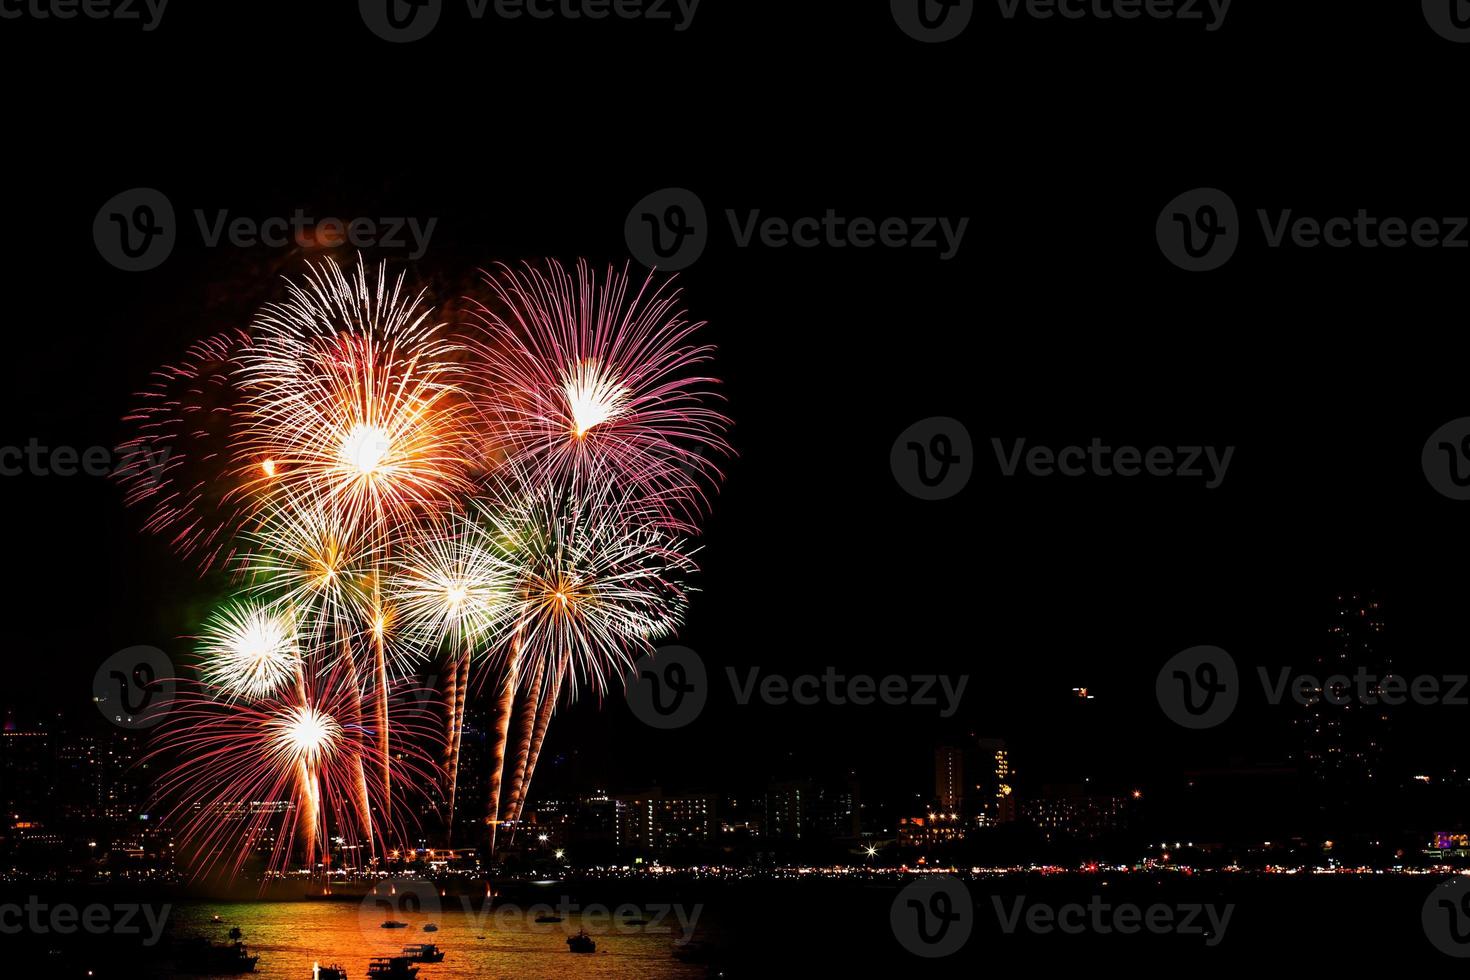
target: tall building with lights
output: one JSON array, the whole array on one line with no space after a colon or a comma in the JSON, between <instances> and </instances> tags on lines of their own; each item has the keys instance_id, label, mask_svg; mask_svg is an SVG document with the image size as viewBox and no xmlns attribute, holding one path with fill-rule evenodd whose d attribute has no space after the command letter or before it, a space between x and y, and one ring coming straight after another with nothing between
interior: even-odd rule
<instances>
[{"instance_id":1,"label":"tall building with lights","mask_svg":"<svg viewBox=\"0 0 1470 980\"><path fill-rule=\"evenodd\" d=\"M1333 676L1348 678L1348 686L1342 690L1325 690L1320 686L1309 692L1296 723L1301 733L1300 766L1309 786L1327 806L1349 804L1382 782L1382 766L1391 724L1388 706L1382 703L1381 680L1391 672L1392 660L1384 646L1384 608L1372 592L1345 592L1337 594L1330 609L1326 640L1313 654L1307 671L1323 685ZM1359 672L1370 679L1361 693L1358 689Z\"/></svg>"},{"instance_id":2,"label":"tall building with lights","mask_svg":"<svg viewBox=\"0 0 1470 980\"><path fill-rule=\"evenodd\" d=\"M968 813L984 825L991 826L1009 823L1017 818L1017 802L1013 787L1013 773L1008 745L1002 738L977 738L973 744L970 771L972 775Z\"/></svg>"},{"instance_id":3,"label":"tall building with lights","mask_svg":"<svg viewBox=\"0 0 1470 980\"><path fill-rule=\"evenodd\" d=\"M956 811L961 808L966 796L965 769L965 753L961 748L952 746L941 746L935 750L935 799L940 808L947 811Z\"/></svg>"}]
</instances>

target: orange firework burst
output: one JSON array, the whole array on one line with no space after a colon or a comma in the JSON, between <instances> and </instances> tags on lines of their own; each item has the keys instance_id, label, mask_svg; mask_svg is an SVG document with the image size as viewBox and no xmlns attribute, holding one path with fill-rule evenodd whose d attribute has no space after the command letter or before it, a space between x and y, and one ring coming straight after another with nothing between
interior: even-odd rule
<instances>
[{"instance_id":1,"label":"orange firework burst","mask_svg":"<svg viewBox=\"0 0 1470 980\"><path fill-rule=\"evenodd\" d=\"M434 511L468 489L467 469L473 432L464 388L471 378L458 359L463 347L441 336L420 296L404 294L401 275L390 283L382 266L374 282L361 263L351 277L332 261L312 268L304 284L290 283L288 300L268 307L256 321L257 344L242 358L247 409L241 424L237 455L247 494L268 508L284 490L340 512L349 528L409 520Z\"/></svg>"}]
</instances>

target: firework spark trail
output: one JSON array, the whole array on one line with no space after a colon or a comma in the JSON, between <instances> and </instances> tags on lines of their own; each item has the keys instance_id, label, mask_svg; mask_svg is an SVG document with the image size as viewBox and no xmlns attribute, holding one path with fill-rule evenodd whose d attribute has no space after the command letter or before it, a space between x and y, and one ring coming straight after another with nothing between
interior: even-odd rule
<instances>
[{"instance_id":1,"label":"firework spark trail","mask_svg":"<svg viewBox=\"0 0 1470 980\"><path fill-rule=\"evenodd\" d=\"M475 305L468 336L432 323L425 297L359 259L354 269L320 262L256 318L251 333L220 334L192 348L180 366L162 371L132 416L136 435L123 447L160 462L153 483L122 473L128 502L151 507L144 525L207 568L233 566L244 587L202 626L202 686L159 731L159 748L180 760L159 783L202 873L222 864L237 872L253 851L265 847L270 868L285 868L296 848L329 871L333 837L376 853L384 834L404 835L405 791L441 776L448 782L446 827L452 835L461 741L473 669L488 669L495 703L487 825L492 854L499 823L519 820L548 726L563 691L604 693L653 642L678 628L688 604L693 551L685 544L721 475L713 460L728 454L725 417L709 407L714 381L696 374L711 348L695 345L676 290L650 276L638 286L611 268L600 283L584 262L574 278L554 262L486 275L492 306ZM430 761L431 729L414 710L397 705L395 683L437 659L448 670L443 756ZM517 696L524 697L510 781L504 779Z\"/></svg>"},{"instance_id":2,"label":"firework spark trail","mask_svg":"<svg viewBox=\"0 0 1470 980\"><path fill-rule=\"evenodd\" d=\"M406 647L423 655L446 647L456 658L452 663L454 696L449 703L446 766L449 799L448 828L451 833L457 797L458 764L469 681L470 658L475 649L489 650L496 644L500 628L511 612L510 597L515 569L503 556L503 548L483 523L456 514L424 533L395 566L388 579L388 592L404 628Z\"/></svg>"},{"instance_id":3,"label":"firework spark trail","mask_svg":"<svg viewBox=\"0 0 1470 980\"><path fill-rule=\"evenodd\" d=\"M526 688L526 696L521 709L520 734L518 739L515 768L510 783L509 801L506 811L506 821L516 821L518 814L522 787L524 783L533 737L538 705L546 667L545 659L538 659L535 664L534 671Z\"/></svg>"},{"instance_id":4,"label":"firework spark trail","mask_svg":"<svg viewBox=\"0 0 1470 980\"><path fill-rule=\"evenodd\" d=\"M390 282L384 264L372 279L360 258L353 276L331 261L310 268L304 284L288 283L289 299L268 307L256 322L257 345L242 359L250 412L241 440L246 487L267 504L282 490L303 496L340 516L350 534L363 529L373 548L386 552L398 529L449 504L469 487L463 471L471 437L469 407L462 385L469 380L456 358L464 350L432 325L422 294L405 294L402 274ZM385 637L375 631L371 688L376 699L373 710L382 758L389 755L390 734L386 706L390 673ZM373 618L382 613L375 580L369 601ZM391 789L386 767L381 772L385 793Z\"/></svg>"},{"instance_id":5,"label":"firework spark trail","mask_svg":"<svg viewBox=\"0 0 1470 980\"><path fill-rule=\"evenodd\" d=\"M243 524L243 509L227 500L234 479L231 438L239 409L237 360L252 345L248 333L229 330L194 344L179 363L156 370L153 384L138 396L140 405L123 419L135 433L117 448L123 465L113 473L125 489L125 505L149 508L143 526L145 532L167 537L172 548L185 558L196 559L203 570L217 567L231 558L233 537Z\"/></svg>"},{"instance_id":6,"label":"firework spark trail","mask_svg":"<svg viewBox=\"0 0 1470 980\"><path fill-rule=\"evenodd\" d=\"M486 820L489 836L489 851L494 853L499 820L501 792L508 739L517 679L521 661L522 644L519 630L512 642L510 656L506 664L499 697L496 704L490 751L491 769L488 785L488 807Z\"/></svg>"},{"instance_id":7,"label":"firework spark trail","mask_svg":"<svg viewBox=\"0 0 1470 980\"><path fill-rule=\"evenodd\" d=\"M724 435L729 419L705 404L715 398L715 379L689 373L710 359L713 348L691 344L690 338L703 324L686 321L678 290L649 276L630 297L628 272L609 269L600 286L588 263L578 262L576 279L551 260L542 270L528 264L520 271L503 265L483 274L495 303L474 305L471 316L484 332L480 352L488 379L484 412L495 424L510 461L528 470L536 480L572 480L588 489L616 483L668 504L664 519L686 523L708 502L705 484L717 483L722 476L713 458L731 454Z\"/></svg>"},{"instance_id":8,"label":"firework spark trail","mask_svg":"<svg viewBox=\"0 0 1470 980\"><path fill-rule=\"evenodd\" d=\"M507 816L509 820L518 821L521 814L544 739L559 695L563 672L555 669L551 674L549 691L544 692L539 702L524 771L518 778L518 782L513 795L513 812Z\"/></svg>"}]
</instances>

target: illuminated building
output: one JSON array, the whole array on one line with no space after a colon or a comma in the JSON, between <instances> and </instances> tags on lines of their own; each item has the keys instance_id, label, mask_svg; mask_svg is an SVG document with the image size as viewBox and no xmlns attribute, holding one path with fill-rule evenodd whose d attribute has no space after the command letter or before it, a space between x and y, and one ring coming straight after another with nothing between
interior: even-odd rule
<instances>
[{"instance_id":1,"label":"illuminated building","mask_svg":"<svg viewBox=\"0 0 1470 980\"><path fill-rule=\"evenodd\" d=\"M719 831L717 798L712 795L697 794L666 797L659 788L647 792L615 795L612 799L616 809L616 845L620 851L649 853L659 855L683 848L710 845Z\"/></svg>"},{"instance_id":2,"label":"illuminated building","mask_svg":"<svg viewBox=\"0 0 1470 980\"><path fill-rule=\"evenodd\" d=\"M1330 613L1326 641L1314 654L1306 672L1325 684L1328 678L1339 676L1347 679L1348 688L1325 692L1319 687L1306 693L1307 704L1298 706L1301 714L1296 722L1301 732L1301 769L1323 804L1343 807L1354 803L1379 780L1390 722L1388 708L1381 700L1381 680L1392 671L1392 661L1383 647L1384 617L1381 604L1372 593L1347 592L1336 595ZM1360 674L1368 678L1364 691L1359 692L1357 678Z\"/></svg>"},{"instance_id":3,"label":"illuminated building","mask_svg":"<svg viewBox=\"0 0 1470 980\"><path fill-rule=\"evenodd\" d=\"M1127 827L1133 795L1090 794L1080 785L1044 786L1040 798L1027 800L1021 807L1026 820L1034 825L1046 840L1055 840L1064 838L1093 839Z\"/></svg>"},{"instance_id":4,"label":"illuminated building","mask_svg":"<svg viewBox=\"0 0 1470 980\"><path fill-rule=\"evenodd\" d=\"M973 781L969 799L968 812L980 826L995 826L1010 823L1017 818L1017 800L1013 786L1013 773L1007 744L1003 739L989 738L978 738L973 745L971 770Z\"/></svg>"},{"instance_id":5,"label":"illuminated building","mask_svg":"<svg viewBox=\"0 0 1470 980\"><path fill-rule=\"evenodd\" d=\"M939 806L945 810L957 810L961 807L965 797L965 772L964 751L958 747L942 746L935 750L935 797Z\"/></svg>"}]
</instances>

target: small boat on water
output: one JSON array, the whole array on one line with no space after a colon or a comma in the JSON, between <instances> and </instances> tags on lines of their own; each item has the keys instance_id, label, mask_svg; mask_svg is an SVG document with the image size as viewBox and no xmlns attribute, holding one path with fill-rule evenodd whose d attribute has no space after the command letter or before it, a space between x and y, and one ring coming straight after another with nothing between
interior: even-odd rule
<instances>
[{"instance_id":1,"label":"small boat on water","mask_svg":"<svg viewBox=\"0 0 1470 980\"><path fill-rule=\"evenodd\" d=\"M400 956L396 957L375 957L370 960L367 973L368 980L413 980L419 974L419 968L411 965L407 957Z\"/></svg>"},{"instance_id":2,"label":"small boat on water","mask_svg":"<svg viewBox=\"0 0 1470 980\"><path fill-rule=\"evenodd\" d=\"M389 929L406 928L409 923L390 919L381 924L381 928Z\"/></svg>"},{"instance_id":3,"label":"small boat on water","mask_svg":"<svg viewBox=\"0 0 1470 980\"><path fill-rule=\"evenodd\" d=\"M183 973L214 975L253 973L259 956L250 956L245 946L238 941L228 945L211 943L203 938L181 946L178 964Z\"/></svg>"},{"instance_id":4,"label":"small boat on water","mask_svg":"<svg viewBox=\"0 0 1470 980\"><path fill-rule=\"evenodd\" d=\"M314 964L313 971L313 980L348 980L348 976L346 970L338 964L334 964L330 966L322 966L319 964Z\"/></svg>"},{"instance_id":5,"label":"small boat on water","mask_svg":"<svg viewBox=\"0 0 1470 980\"><path fill-rule=\"evenodd\" d=\"M596 949L595 941L582 928L577 935L568 937L566 941L572 953L594 953Z\"/></svg>"},{"instance_id":6,"label":"small boat on water","mask_svg":"<svg viewBox=\"0 0 1470 980\"><path fill-rule=\"evenodd\" d=\"M548 913L537 914L537 916L534 921L539 924L555 923L559 923L563 921L563 917Z\"/></svg>"},{"instance_id":7,"label":"small boat on water","mask_svg":"<svg viewBox=\"0 0 1470 980\"><path fill-rule=\"evenodd\" d=\"M413 962L426 963L438 963L443 961L445 953L434 944L407 945L403 950L403 955Z\"/></svg>"},{"instance_id":8,"label":"small boat on water","mask_svg":"<svg viewBox=\"0 0 1470 980\"><path fill-rule=\"evenodd\" d=\"M221 923L222 919L220 915L216 914L212 916L212 923Z\"/></svg>"},{"instance_id":9,"label":"small boat on water","mask_svg":"<svg viewBox=\"0 0 1470 980\"><path fill-rule=\"evenodd\" d=\"M436 924L432 923L427 923L423 928L423 932L437 932L439 928Z\"/></svg>"}]
</instances>

